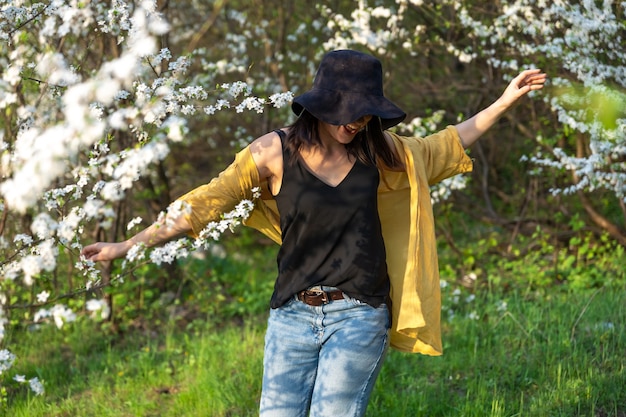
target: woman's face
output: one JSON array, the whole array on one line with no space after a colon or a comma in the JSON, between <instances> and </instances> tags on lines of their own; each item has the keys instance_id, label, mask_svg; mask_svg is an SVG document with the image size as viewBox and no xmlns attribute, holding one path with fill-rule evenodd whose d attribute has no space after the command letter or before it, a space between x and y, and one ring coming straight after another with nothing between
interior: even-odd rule
<instances>
[{"instance_id":1,"label":"woman's face","mask_svg":"<svg viewBox=\"0 0 626 417\"><path fill-rule=\"evenodd\" d=\"M333 125L320 121L319 124L319 130L322 141L325 139L333 139L338 142L344 144L348 144L353 140L357 133L364 129L368 122L372 119L372 115L367 115L345 125Z\"/></svg>"}]
</instances>

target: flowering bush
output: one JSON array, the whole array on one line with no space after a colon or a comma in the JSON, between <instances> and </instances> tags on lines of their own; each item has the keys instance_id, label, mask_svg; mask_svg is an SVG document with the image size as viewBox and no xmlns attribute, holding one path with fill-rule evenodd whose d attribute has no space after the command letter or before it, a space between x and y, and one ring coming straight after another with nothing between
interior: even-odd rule
<instances>
[{"instance_id":1,"label":"flowering bush","mask_svg":"<svg viewBox=\"0 0 626 417\"><path fill-rule=\"evenodd\" d=\"M77 318L75 311L59 301L69 291L79 294L107 285L95 265L78 257L86 233L94 224L101 237L108 231L116 232L120 208L136 184L168 156L172 145L185 140L189 132L188 122L200 111L210 116L232 107L236 113L247 111L262 113L267 106L282 107L291 100L291 92L276 92L265 98L253 95L252 84L242 81L214 84L215 77L189 74L198 52L174 58L169 48L158 48L158 38L169 32L170 25L156 7L156 1L127 2L114 0L111 6L104 2L53 1L48 4L1 1L0 35L4 43L2 59L5 63L0 84L0 107L6 114L0 145L3 151L0 165L4 180L0 183L2 222L2 241L0 291L0 339L12 318L9 313L20 304L36 312L26 319L32 323L53 322L59 329ZM232 213L225 213L222 221L209 225L202 237L193 243L182 239L151 251L149 258L153 263L171 262L235 227L250 214L254 202L243 201ZM51 285L47 276L68 268L79 271L84 278L78 283ZM90 299L83 305L86 310L108 316L109 308L104 300ZM102 47L113 44L115 53L90 54L88 46L99 43ZM2 372L7 371L16 359L9 350L2 350ZM27 382L38 395L44 391L36 378L27 380L20 376L14 381ZM135 262L145 259L141 248L133 248L126 261ZM127 231L143 221L136 217L127 223ZM33 299L29 288L37 289ZM181 209L172 205L169 211Z\"/></svg>"}]
</instances>

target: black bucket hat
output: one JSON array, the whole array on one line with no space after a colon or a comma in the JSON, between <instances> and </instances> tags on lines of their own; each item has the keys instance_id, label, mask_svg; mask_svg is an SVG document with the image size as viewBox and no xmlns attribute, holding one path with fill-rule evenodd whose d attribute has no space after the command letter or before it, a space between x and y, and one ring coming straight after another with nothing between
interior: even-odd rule
<instances>
[{"instance_id":1,"label":"black bucket hat","mask_svg":"<svg viewBox=\"0 0 626 417\"><path fill-rule=\"evenodd\" d=\"M357 120L366 115L378 116L381 120L382 129L387 129L403 121L407 114L383 95L382 66L380 61L371 55L351 50L338 50L327 53L323 58L317 71L311 90L295 98L292 103L292 110L298 117L305 109L319 120L334 125L344 125Z\"/></svg>"}]
</instances>

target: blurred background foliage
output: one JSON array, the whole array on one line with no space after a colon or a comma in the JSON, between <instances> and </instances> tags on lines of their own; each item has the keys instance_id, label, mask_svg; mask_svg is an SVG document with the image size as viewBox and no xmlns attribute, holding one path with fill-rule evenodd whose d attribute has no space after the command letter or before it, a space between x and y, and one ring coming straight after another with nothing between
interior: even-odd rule
<instances>
[{"instance_id":1,"label":"blurred background foliage","mask_svg":"<svg viewBox=\"0 0 626 417\"><path fill-rule=\"evenodd\" d=\"M435 206L443 278L470 287L490 286L534 290L565 284L566 288L581 289L607 285L622 287L625 283L624 228L624 203L611 192L599 190L592 192L554 195L551 190L572 182L572 173L564 169L540 170L520 157L558 146L576 151L582 157L587 154L587 137L560 124L547 101L537 95L523 101L500 120L470 152L475 164L467 188L453 193L448 200ZM169 3L164 10L175 26L166 46L180 54L199 47L204 60L237 62L241 70L217 75L214 82L226 82L238 79L252 80L259 93L292 90L296 95L310 87L315 68L333 31L329 22L340 21L336 16L349 16L356 8L353 1L326 2L317 7L301 2L280 1L224 2L195 2L191 8ZM451 43L461 51L473 41L466 28L458 24L454 9L445 3L432 2L418 6L410 5L404 16L404 27L424 27L407 40L412 46L408 49L399 41L389 43L383 51L365 45L349 47L376 54L382 60L385 73L385 93L408 113L407 121L417 117L426 119L443 110L442 116L433 131L475 114L500 95L513 71L495 67L479 57L466 62L448 51ZM289 124L294 119L288 108L270 110L260 115L228 113L205 121L200 117L195 119L187 140L167 161L167 177L175 182L170 199L211 178L233 158L233 143L246 143L269 130ZM185 277L211 276L209 283L228 288L214 293L242 300L257 300L249 306L254 313L262 311L271 292L274 263L274 248L267 240L253 232L238 233L233 238L225 237L226 253L244 254L254 260L250 245L261 250L257 265L267 265L265 282L255 277L230 276L215 259L207 263L194 261L185 264ZM520 65L542 68L550 77L567 75L559 63L538 54L518 57ZM503 11L498 6L467 2L480 19L491 20ZM623 116L623 108L606 104L614 113L606 113L608 118ZM501 53L511 60L515 52L502 48ZM549 94L558 94L555 86L547 86ZM613 226L619 233L610 235L607 225ZM216 281L216 274L228 279ZM207 288L197 293L211 294ZM389 6L395 2L377 2ZM399 127L400 133L412 133ZM198 72L206 75L206 67Z\"/></svg>"}]
</instances>

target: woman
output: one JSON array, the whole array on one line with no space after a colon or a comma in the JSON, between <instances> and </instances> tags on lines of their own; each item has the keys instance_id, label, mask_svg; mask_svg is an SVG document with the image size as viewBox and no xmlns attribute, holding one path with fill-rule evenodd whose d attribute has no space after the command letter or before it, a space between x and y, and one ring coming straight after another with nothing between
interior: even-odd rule
<instances>
[{"instance_id":1,"label":"woman","mask_svg":"<svg viewBox=\"0 0 626 417\"><path fill-rule=\"evenodd\" d=\"M260 407L262 416L363 416L389 342L396 349L433 355L441 355L439 279L429 186L455 174L471 171L471 162L463 150L473 144L508 108L529 91L541 89L547 77L538 70L526 70L514 79L499 99L472 118L426 138L407 138L385 131L405 119L405 113L383 95L381 63L371 55L345 49L324 55L311 90L293 100L292 109L298 117L293 125L258 138L236 156L234 163L213 180L179 199L191 205L191 213L168 221L174 226L153 225L123 243L95 243L84 248L83 255L94 262L124 257L130 248L138 242L151 247L184 234L197 235L207 223L233 208L242 198L251 198L252 187L261 186L266 191L247 223L281 244L277 259L278 271L266 335L263 384Z\"/></svg>"}]
</instances>

